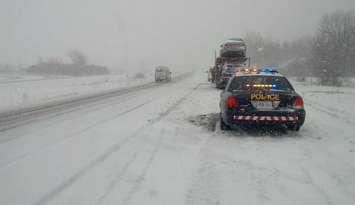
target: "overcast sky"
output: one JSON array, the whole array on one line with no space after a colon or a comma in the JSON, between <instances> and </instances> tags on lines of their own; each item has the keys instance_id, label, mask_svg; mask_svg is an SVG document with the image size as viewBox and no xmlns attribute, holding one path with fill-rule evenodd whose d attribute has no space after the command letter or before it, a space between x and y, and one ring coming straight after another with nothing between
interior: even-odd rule
<instances>
[{"instance_id":1,"label":"overcast sky","mask_svg":"<svg viewBox=\"0 0 355 205\"><path fill-rule=\"evenodd\" d=\"M223 39L242 36L248 31L257 31L276 40L290 40L306 35L312 34L319 19L325 13L341 9L355 9L355 0L204 0L77 0L0 0L0 63L6 63L28 65L35 63L39 56L44 58L51 57L64 56L72 49L81 50L87 54L91 63L99 64L117 68L128 67L152 66L160 64L178 67L195 67L209 65L213 58L213 50Z\"/></svg>"}]
</instances>

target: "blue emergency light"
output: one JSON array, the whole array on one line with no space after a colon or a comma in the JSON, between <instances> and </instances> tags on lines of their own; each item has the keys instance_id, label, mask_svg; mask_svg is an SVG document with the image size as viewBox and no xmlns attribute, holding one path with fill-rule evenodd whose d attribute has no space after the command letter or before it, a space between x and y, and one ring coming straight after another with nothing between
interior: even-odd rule
<instances>
[{"instance_id":1,"label":"blue emergency light","mask_svg":"<svg viewBox=\"0 0 355 205\"><path fill-rule=\"evenodd\" d=\"M279 72L272 67L266 66L264 66L260 68L259 71L265 73L277 73Z\"/></svg>"}]
</instances>

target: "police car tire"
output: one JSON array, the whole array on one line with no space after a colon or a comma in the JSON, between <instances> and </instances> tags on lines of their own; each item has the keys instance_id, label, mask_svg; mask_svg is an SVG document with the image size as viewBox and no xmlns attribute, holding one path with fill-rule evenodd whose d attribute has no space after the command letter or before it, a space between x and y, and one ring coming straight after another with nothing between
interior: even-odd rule
<instances>
[{"instance_id":1,"label":"police car tire","mask_svg":"<svg viewBox=\"0 0 355 205\"><path fill-rule=\"evenodd\" d=\"M223 130L231 130L230 126L229 126L226 124L225 123L221 117L220 120L220 129Z\"/></svg>"},{"instance_id":2,"label":"police car tire","mask_svg":"<svg viewBox=\"0 0 355 205\"><path fill-rule=\"evenodd\" d=\"M300 126L298 125L292 125L288 126L288 129L294 131L299 131L300 130Z\"/></svg>"},{"instance_id":3,"label":"police car tire","mask_svg":"<svg viewBox=\"0 0 355 205\"><path fill-rule=\"evenodd\" d=\"M296 127L295 125L294 131L299 131L300 130L300 126L298 124Z\"/></svg>"}]
</instances>

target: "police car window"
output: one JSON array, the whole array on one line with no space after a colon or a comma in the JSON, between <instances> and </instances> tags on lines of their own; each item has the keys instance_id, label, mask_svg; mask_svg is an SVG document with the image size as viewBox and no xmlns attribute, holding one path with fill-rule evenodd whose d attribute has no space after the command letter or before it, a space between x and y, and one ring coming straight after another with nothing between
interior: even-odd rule
<instances>
[{"instance_id":1,"label":"police car window","mask_svg":"<svg viewBox=\"0 0 355 205\"><path fill-rule=\"evenodd\" d=\"M244 46L244 43L242 42L235 42L237 43L232 43L233 46Z\"/></svg>"},{"instance_id":2,"label":"police car window","mask_svg":"<svg viewBox=\"0 0 355 205\"><path fill-rule=\"evenodd\" d=\"M238 76L240 77L235 77L229 86L228 91L232 92L238 90L244 90L255 89L254 85L271 85L274 86L267 89L269 89L287 91L294 91L293 87L291 85L285 77L277 76Z\"/></svg>"}]
</instances>

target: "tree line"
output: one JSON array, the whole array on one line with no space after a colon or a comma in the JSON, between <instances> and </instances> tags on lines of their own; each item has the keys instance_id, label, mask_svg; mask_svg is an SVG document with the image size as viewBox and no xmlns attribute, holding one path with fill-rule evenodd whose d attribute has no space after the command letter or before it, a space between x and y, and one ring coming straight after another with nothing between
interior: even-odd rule
<instances>
[{"instance_id":1,"label":"tree line","mask_svg":"<svg viewBox=\"0 0 355 205\"><path fill-rule=\"evenodd\" d=\"M71 62L64 62L60 59L56 58L50 58L46 60L42 60L41 57L37 63L37 64L31 66L27 69L27 73L33 74L48 75L60 75L77 76L98 75L109 74L109 71L105 66L91 65L88 64L86 55L80 51L76 50L68 52L68 56Z\"/></svg>"},{"instance_id":2,"label":"tree line","mask_svg":"<svg viewBox=\"0 0 355 205\"><path fill-rule=\"evenodd\" d=\"M315 32L312 36L307 36L288 42L280 42L267 38L256 32L249 32L244 37L248 45L248 54L251 58L251 63L258 65L270 65L279 67L284 72L289 75L301 77L313 76L318 78L320 83L324 85L341 85L342 79L355 76L355 11L337 11L332 13L326 14L319 21L318 26Z\"/></svg>"}]
</instances>

